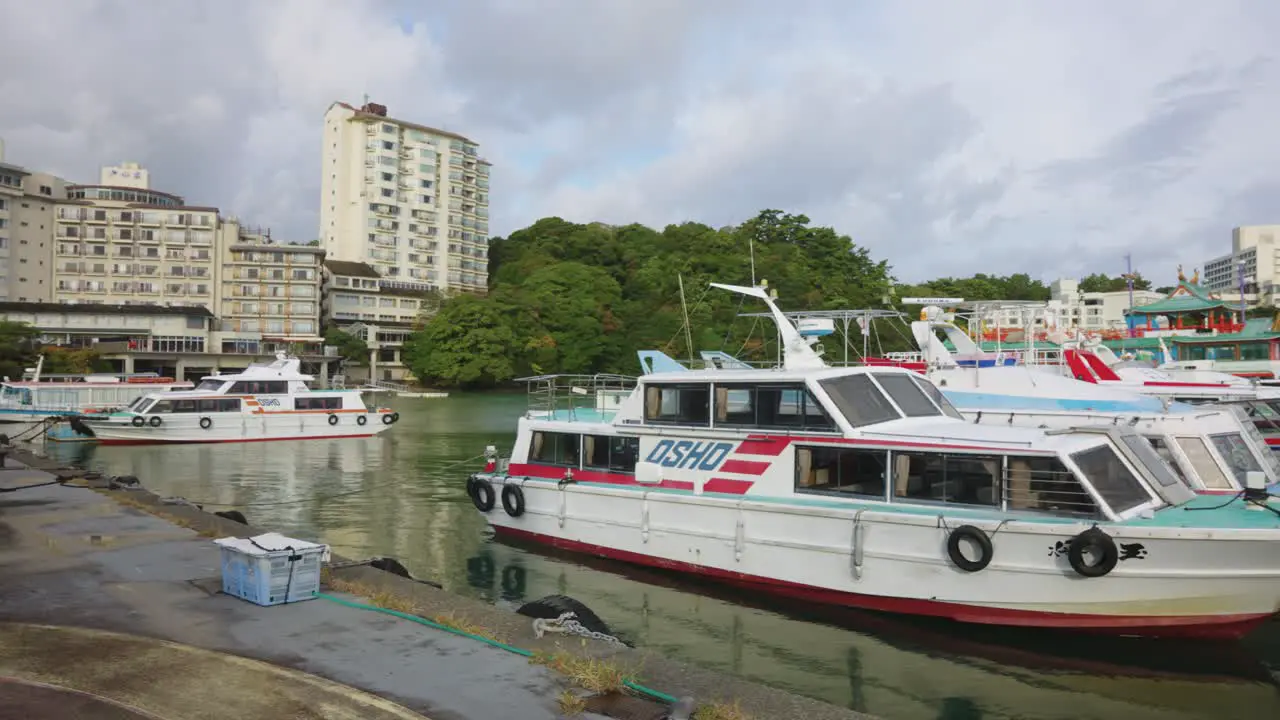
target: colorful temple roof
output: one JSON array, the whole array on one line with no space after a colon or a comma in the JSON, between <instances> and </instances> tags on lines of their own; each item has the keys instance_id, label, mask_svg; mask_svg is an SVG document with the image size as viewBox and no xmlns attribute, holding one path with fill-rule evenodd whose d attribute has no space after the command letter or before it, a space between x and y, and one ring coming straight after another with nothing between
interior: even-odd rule
<instances>
[{"instance_id":1,"label":"colorful temple roof","mask_svg":"<svg viewBox=\"0 0 1280 720\"><path fill-rule=\"evenodd\" d=\"M1166 298L1144 305L1134 307L1126 312L1135 315L1162 315L1201 312L1218 309L1230 311L1235 310L1218 296L1197 283L1180 278L1179 283Z\"/></svg>"}]
</instances>

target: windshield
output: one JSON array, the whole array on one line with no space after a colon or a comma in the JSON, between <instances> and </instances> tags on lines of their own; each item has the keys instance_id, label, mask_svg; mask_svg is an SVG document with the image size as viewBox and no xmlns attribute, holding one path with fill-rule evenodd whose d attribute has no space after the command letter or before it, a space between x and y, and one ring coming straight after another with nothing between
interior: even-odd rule
<instances>
[{"instance_id":1,"label":"windshield","mask_svg":"<svg viewBox=\"0 0 1280 720\"><path fill-rule=\"evenodd\" d=\"M1177 437L1176 442L1187 457L1206 488L1211 489L1228 489L1233 487L1227 477L1213 457L1204 441L1197 437Z\"/></svg>"},{"instance_id":2,"label":"windshield","mask_svg":"<svg viewBox=\"0 0 1280 720\"><path fill-rule=\"evenodd\" d=\"M901 374L874 373L873 376L889 396L908 417L941 416L941 411L909 376Z\"/></svg>"},{"instance_id":3,"label":"windshield","mask_svg":"<svg viewBox=\"0 0 1280 720\"><path fill-rule=\"evenodd\" d=\"M1186 476L1169 446L1163 437L1157 436L1147 436L1146 438L1159 457L1164 461L1183 483L1192 486L1192 484Z\"/></svg>"},{"instance_id":4,"label":"windshield","mask_svg":"<svg viewBox=\"0 0 1280 720\"><path fill-rule=\"evenodd\" d=\"M842 376L818 381L823 390L829 395L836 407L853 428L899 419L901 416L871 379L864 374Z\"/></svg>"},{"instance_id":5,"label":"windshield","mask_svg":"<svg viewBox=\"0 0 1280 720\"><path fill-rule=\"evenodd\" d=\"M1236 480L1241 486L1245 486L1248 472L1252 471L1261 472L1262 467L1241 434L1237 433L1226 433L1209 436L1219 453L1226 461Z\"/></svg>"},{"instance_id":6,"label":"windshield","mask_svg":"<svg viewBox=\"0 0 1280 720\"><path fill-rule=\"evenodd\" d=\"M207 391L215 391L220 389L224 385L224 381L212 379L204 379L197 385L196 390Z\"/></svg>"},{"instance_id":7,"label":"windshield","mask_svg":"<svg viewBox=\"0 0 1280 720\"><path fill-rule=\"evenodd\" d=\"M921 377L915 374L908 376L932 401L940 407L945 414L956 419L964 419L963 415L954 407L937 386Z\"/></svg>"},{"instance_id":8,"label":"windshield","mask_svg":"<svg viewBox=\"0 0 1280 720\"><path fill-rule=\"evenodd\" d=\"M1152 496L1122 461L1113 448L1107 445L1101 445L1096 447L1074 453L1070 457L1081 470L1086 480L1090 482L1098 493L1117 515L1152 501Z\"/></svg>"}]
</instances>

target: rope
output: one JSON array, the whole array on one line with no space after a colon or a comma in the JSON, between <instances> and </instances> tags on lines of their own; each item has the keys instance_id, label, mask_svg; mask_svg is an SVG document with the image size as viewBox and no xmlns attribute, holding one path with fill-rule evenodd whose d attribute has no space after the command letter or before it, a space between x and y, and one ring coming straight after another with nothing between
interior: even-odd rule
<instances>
[{"instance_id":1,"label":"rope","mask_svg":"<svg viewBox=\"0 0 1280 720\"><path fill-rule=\"evenodd\" d=\"M348 607L379 612L483 643L526 658L534 658L534 652L503 643L499 641L470 633L414 615L345 599L332 595L318 592L314 596ZM628 680L624 680L624 686L632 690L662 702L673 705L678 702L677 698Z\"/></svg>"}]
</instances>

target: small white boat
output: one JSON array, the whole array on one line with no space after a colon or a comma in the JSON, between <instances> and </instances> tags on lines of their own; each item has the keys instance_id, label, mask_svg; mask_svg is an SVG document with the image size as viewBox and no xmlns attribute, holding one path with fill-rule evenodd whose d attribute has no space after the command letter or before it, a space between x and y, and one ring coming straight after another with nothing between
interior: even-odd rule
<instances>
[{"instance_id":1,"label":"small white boat","mask_svg":"<svg viewBox=\"0 0 1280 720\"><path fill-rule=\"evenodd\" d=\"M84 416L84 425L101 444L201 443L369 437L389 429L400 417L389 408L367 408L358 391L334 390L314 391L306 384L314 379L299 372L300 361L281 354L270 364L251 364L243 373L206 376L194 390L152 394L141 397L123 411L103 416Z\"/></svg>"},{"instance_id":2,"label":"small white boat","mask_svg":"<svg viewBox=\"0 0 1280 720\"><path fill-rule=\"evenodd\" d=\"M1193 493L1134 429L1123 424L1045 430L967 422L937 386L919 374L898 368L829 368L760 289L719 286L766 301L778 324L785 350L783 369L673 371L647 375L616 405L616 379L541 377L508 459L491 450L485 468L467 478L468 495L499 535L713 578L812 601L979 623L1144 635L1238 638L1275 614L1280 606L1280 568L1274 551L1280 538L1280 509L1267 498L1263 472L1248 473L1247 490L1229 498Z\"/></svg>"},{"instance_id":3,"label":"small white boat","mask_svg":"<svg viewBox=\"0 0 1280 720\"><path fill-rule=\"evenodd\" d=\"M41 355L34 368L29 368L21 381L0 381L0 423L36 423L55 417L64 417L125 407L145 393L152 393L192 389L194 384L152 374L99 374L49 377L42 375L43 359Z\"/></svg>"}]
</instances>

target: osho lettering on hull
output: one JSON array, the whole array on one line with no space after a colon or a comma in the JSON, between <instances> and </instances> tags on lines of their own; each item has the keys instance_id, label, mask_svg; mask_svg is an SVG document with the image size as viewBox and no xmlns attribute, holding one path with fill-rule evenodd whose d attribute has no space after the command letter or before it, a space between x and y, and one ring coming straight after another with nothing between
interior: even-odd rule
<instances>
[{"instance_id":1,"label":"osho lettering on hull","mask_svg":"<svg viewBox=\"0 0 1280 720\"><path fill-rule=\"evenodd\" d=\"M658 443L646 458L646 462L653 463L669 468L695 469L705 471L715 471L734 449L736 443L708 441L704 442L683 440L679 441L664 439Z\"/></svg>"}]
</instances>

